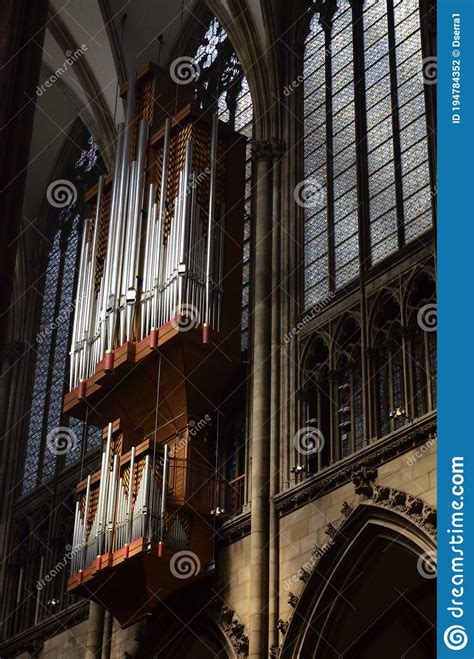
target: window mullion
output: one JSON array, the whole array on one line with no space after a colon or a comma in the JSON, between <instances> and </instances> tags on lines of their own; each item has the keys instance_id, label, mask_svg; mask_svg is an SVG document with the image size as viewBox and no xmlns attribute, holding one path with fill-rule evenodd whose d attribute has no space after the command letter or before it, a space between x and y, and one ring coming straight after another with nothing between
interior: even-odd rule
<instances>
[{"instance_id":1,"label":"window mullion","mask_svg":"<svg viewBox=\"0 0 474 659\"><path fill-rule=\"evenodd\" d=\"M353 21L354 85L354 92L356 124L355 128L356 132L357 174L357 181L359 205L358 213L359 249L359 268L361 278L370 266L370 237L369 206L367 128L365 81L364 50L363 27L363 7L361 3L352 1Z\"/></svg>"},{"instance_id":2,"label":"window mullion","mask_svg":"<svg viewBox=\"0 0 474 659\"><path fill-rule=\"evenodd\" d=\"M400 129L400 123L398 109L398 97L396 52L395 29L395 25L393 7L391 0L387 0L387 7L388 34L389 54L390 79L392 106L393 148L395 167L395 183L397 214L398 236L398 244L400 249L405 243L404 212L402 178Z\"/></svg>"},{"instance_id":3,"label":"window mullion","mask_svg":"<svg viewBox=\"0 0 474 659\"><path fill-rule=\"evenodd\" d=\"M328 224L327 228L328 242L328 259L329 291L335 291L335 250L334 227L334 177L333 134L333 113L332 92L333 88L332 79L332 63L331 50L333 22L333 16L326 16L322 21L325 38L325 67L326 89L325 93L326 97L326 171L327 193L327 216Z\"/></svg>"}]
</instances>

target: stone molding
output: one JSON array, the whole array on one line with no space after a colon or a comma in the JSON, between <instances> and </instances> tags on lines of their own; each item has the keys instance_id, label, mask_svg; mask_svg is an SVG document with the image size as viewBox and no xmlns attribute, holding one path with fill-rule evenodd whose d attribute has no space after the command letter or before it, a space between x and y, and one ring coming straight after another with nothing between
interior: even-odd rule
<instances>
[{"instance_id":1,"label":"stone molding","mask_svg":"<svg viewBox=\"0 0 474 659\"><path fill-rule=\"evenodd\" d=\"M238 658L243 658L248 656L249 648L249 640L245 632L245 625L240 622L237 617L234 610L224 604L216 613L216 619L219 626L228 639Z\"/></svg>"},{"instance_id":2,"label":"stone molding","mask_svg":"<svg viewBox=\"0 0 474 659\"><path fill-rule=\"evenodd\" d=\"M257 161L260 160L271 160L282 157L285 150L285 143L280 138L274 138L268 139L253 140L251 143L252 158Z\"/></svg>"},{"instance_id":3,"label":"stone molding","mask_svg":"<svg viewBox=\"0 0 474 659\"><path fill-rule=\"evenodd\" d=\"M84 621L88 618L89 606L89 602L85 601L80 602L67 608L55 615L19 634L10 638L0 646L0 656L4 659L9 659L15 657L24 652L28 653L34 657L40 652L46 640Z\"/></svg>"},{"instance_id":4,"label":"stone molding","mask_svg":"<svg viewBox=\"0 0 474 659\"><path fill-rule=\"evenodd\" d=\"M404 427L395 437L391 435L370 445L361 451L341 461L335 463L328 468L288 490L277 495L275 499L276 509L281 517L306 505L312 501L347 483L354 482L352 478L361 478L364 469L366 474L370 474L380 466L405 453L436 435L436 417L434 414L421 423ZM369 493L365 495L370 497L370 486L361 482L359 486Z\"/></svg>"}]
</instances>

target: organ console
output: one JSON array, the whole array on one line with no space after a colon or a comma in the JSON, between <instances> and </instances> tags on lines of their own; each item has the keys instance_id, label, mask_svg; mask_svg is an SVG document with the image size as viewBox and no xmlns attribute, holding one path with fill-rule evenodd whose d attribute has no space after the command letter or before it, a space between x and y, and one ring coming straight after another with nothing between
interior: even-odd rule
<instances>
[{"instance_id":1,"label":"organ console","mask_svg":"<svg viewBox=\"0 0 474 659\"><path fill-rule=\"evenodd\" d=\"M240 298L241 294L245 141L214 115L196 108L158 67L149 64L132 77L120 92L126 99L125 123L119 127L113 173L102 178L86 197L91 212L84 222L70 356L70 390L63 403L65 412L104 428L101 469L78 484L69 591L104 604L124 627L148 614L164 598L195 580L205 578L213 561L214 520L210 513L223 505L224 489L214 469L216 408L236 377L240 352ZM177 112L169 112L178 97L181 106ZM127 594L117 598L118 587Z\"/></svg>"}]
</instances>

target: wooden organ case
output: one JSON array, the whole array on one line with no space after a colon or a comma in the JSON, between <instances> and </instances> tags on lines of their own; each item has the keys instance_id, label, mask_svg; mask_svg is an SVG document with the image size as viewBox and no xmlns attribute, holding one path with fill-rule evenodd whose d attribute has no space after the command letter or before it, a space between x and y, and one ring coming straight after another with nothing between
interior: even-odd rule
<instances>
[{"instance_id":1,"label":"wooden organ case","mask_svg":"<svg viewBox=\"0 0 474 659\"><path fill-rule=\"evenodd\" d=\"M180 99L180 109L171 116L169 109L184 92L175 88L166 73L151 64L139 71L120 91L126 98L125 123L119 127L113 174L100 178L97 186L86 195L91 211L83 230L71 350L70 389L64 400L64 412L104 428L101 470L78 484L69 591L103 604L125 628L151 612L165 597L208 575L213 559L214 513L222 503L223 491L212 463L215 410L236 379L240 354L240 337L245 139L217 120L217 116L197 109L189 99Z\"/></svg>"}]
</instances>

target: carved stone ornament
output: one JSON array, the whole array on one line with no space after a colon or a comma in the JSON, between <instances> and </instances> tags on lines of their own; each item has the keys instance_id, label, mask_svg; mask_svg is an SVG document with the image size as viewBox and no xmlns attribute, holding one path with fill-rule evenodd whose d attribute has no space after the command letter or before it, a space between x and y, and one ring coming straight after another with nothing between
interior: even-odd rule
<instances>
[{"instance_id":1,"label":"carved stone ornament","mask_svg":"<svg viewBox=\"0 0 474 659\"><path fill-rule=\"evenodd\" d=\"M436 421L434 417L414 425L405 427L397 438L371 444L364 449L362 457L356 455L349 457L347 466L335 465L324 472L304 481L300 486L282 493L277 497L275 503L281 517L315 500L320 496L329 492L349 482L354 482L353 477L361 469L376 470L380 466L436 436Z\"/></svg>"},{"instance_id":2,"label":"carved stone ornament","mask_svg":"<svg viewBox=\"0 0 474 659\"><path fill-rule=\"evenodd\" d=\"M374 504L377 504L395 510L410 517L413 522L432 536L436 538L436 510L422 500L418 498L390 487L375 485L372 500Z\"/></svg>"},{"instance_id":3,"label":"carved stone ornament","mask_svg":"<svg viewBox=\"0 0 474 659\"><path fill-rule=\"evenodd\" d=\"M285 636L287 632L289 625L289 621L284 621L281 617L278 621L277 626L278 629L283 636Z\"/></svg>"},{"instance_id":4,"label":"carved stone ornament","mask_svg":"<svg viewBox=\"0 0 474 659\"><path fill-rule=\"evenodd\" d=\"M284 152L285 148L283 140L276 139L270 139L252 140L251 146L252 156L254 160L272 160L275 158L281 158Z\"/></svg>"},{"instance_id":5,"label":"carved stone ornament","mask_svg":"<svg viewBox=\"0 0 474 659\"><path fill-rule=\"evenodd\" d=\"M298 569L297 577L298 575L299 580L303 581L303 583L307 583L310 577L310 573L306 568L302 567L299 571Z\"/></svg>"},{"instance_id":6,"label":"carved stone ornament","mask_svg":"<svg viewBox=\"0 0 474 659\"><path fill-rule=\"evenodd\" d=\"M278 646L272 645L270 646L269 655L269 659L277 659L279 658L281 653L281 648Z\"/></svg>"},{"instance_id":7,"label":"carved stone ornament","mask_svg":"<svg viewBox=\"0 0 474 659\"><path fill-rule=\"evenodd\" d=\"M298 599L299 599L296 595L291 592L290 591L288 598L288 604L294 609L295 609L298 603Z\"/></svg>"},{"instance_id":8,"label":"carved stone ornament","mask_svg":"<svg viewBox=\"0 0 474 659\"><path fill-rule=\"evenodd\" d=\"M351 479L355 486L355 493L359 495L371 498L373 493L374 484L377 477L377 469L375 468L367 467L364 465L351 474Z\"/></svg>"},{"instance_id":9,"label":"carved stone ornament","mask_svg":"<svg viewBox=\"0 0 474 659\"><path fill-rule=\"evenodd\" d=\"M348 516L352 513L353 509L348 503L347 501L344 501L341 510L341 512L345 518L350 517Z\"/></svg>"},{"instance_id":10,"label":"carved stone ornament","mask_svg":"<svg viewBox=\"0 0 474 659\"><path fill-rule=\"evenodd\" d=\"M221 628L229 640L236 654L239 658L248 656L249 646L249 640L245 633L245 627L235 616L235 612L230 607L223 605L217 613L217 620Z\"/></svg>"}]
</instances>

